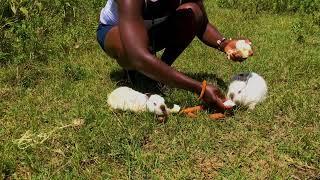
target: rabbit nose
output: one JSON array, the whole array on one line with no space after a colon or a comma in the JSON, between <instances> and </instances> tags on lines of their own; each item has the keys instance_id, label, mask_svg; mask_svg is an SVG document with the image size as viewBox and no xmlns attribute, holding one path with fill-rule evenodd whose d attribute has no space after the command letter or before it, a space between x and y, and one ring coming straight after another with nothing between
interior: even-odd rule
<instances>
[{"instance_id":1,"label":"rabbit nose","mask_svg":"<svg viewBox=\"0 0 320 180\"><path fill-rule=\"evenodd\" d=\"M252 50L250 51L249 52L249 56L253 56L254 52Z\"/></svg>"},{"instance_id":2,"label":"rabbit nose","mask_svg":"<svg viewBox=\"0 0 320 180\"><path fill-rule=\"evenodd\" d=\"M160 105L160 108L162 111L165 110L165 106L164 105Z\"/></svg>"},{"instance_id":3,"label":"rabbit nose","mask_svg":"<svg viewBox=\"0 0 320 180\"><path fill-rule=\"evenodd\" d=\"M164 105L160 105L160 108L163 114L166 115L167 115L167 113L166 106Z\"/></svg>"},{"instance_id":4,"label":"rabbit nose","mask_svg":"<svg viewBox=\"0 0 320 180\"><path fill-rule=\"evenodd\" d=\"M234 98L234 93L230 93L230 95L229 95L231 100L235 99Z\"/></svg>"}]
</instances>

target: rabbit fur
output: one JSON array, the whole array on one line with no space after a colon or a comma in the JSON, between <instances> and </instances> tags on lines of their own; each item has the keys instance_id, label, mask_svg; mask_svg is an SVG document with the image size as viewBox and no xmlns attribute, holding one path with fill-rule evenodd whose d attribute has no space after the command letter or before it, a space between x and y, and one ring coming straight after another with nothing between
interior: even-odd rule
<instances>
[{"instance_id":1,"label":"rabbit fur","mask_svg":"<svg viewBox=\"0 0 320 180\"><path fill-rule=\"evenodd\" d=\"M260 103L265 100L267 95L267 91L268 91L266 82L263 77L262 77L256 73L252 72L248 73L241 73L233 77L228 89L227 98L234 102L236 105L248 107L250 109L254 109L257 104Z\"/></svg>"},{"instance_id":2,"label":"rabbit fur","mask_svg":"<svg viewBox=\"0 0 320 180\"><path fill-rule=\"evenodd\" d=\"M111 92L108 96L107 104L113 109L117 109L125 111L140 112L144 112L146 111L154 113L157 115L167 115L170 113L176 113L180 111L180 107L177 105L173 105L175 106L171 109L170 109L166 106L164 98L159 95L155 94L149 96L140 92L136 91L131 88L127 87L123 86L125 87L120 87Z\"/></svg>"}]
</instances>

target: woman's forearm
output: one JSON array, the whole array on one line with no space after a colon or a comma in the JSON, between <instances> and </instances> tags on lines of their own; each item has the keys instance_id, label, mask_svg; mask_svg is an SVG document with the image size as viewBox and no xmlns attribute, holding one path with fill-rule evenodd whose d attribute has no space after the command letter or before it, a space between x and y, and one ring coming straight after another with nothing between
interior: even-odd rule
<instances>
[{"instance_id":1,"label":"woman's forearm","mask_svg":"<svg viewBox=\"0 0 320 180\"><path fill-rule=\"evenodd\" d=\"M223 51L224 47L227 43L230 40L226 40L221 43L221 45L218 44L217 41L222 40L224 37L218 30L215 26L209 23L208 23L205 31L202 36L203 37L198 37L202 42L209 46L220 50Z\"/></svg>"},{"instance_id":2,"label":"woman's forearm","mask_svg":"<svg viewBox=\"0 0 320 180\"><path fill-rule=\"evenodd\" d=\"M174 87L184 89L193 92L199 93L201 90L201 83L177 71L173 68L169 66L151 54L146 52L146 53L141 55L139 62L135 61L138 63L133 63L136 70L137 70L149 77L153 79L161 82L172 87Z\"/></svg>"},{"instance_id":3,"label":"woman's forearm","mask_svg":"<svg viewBox=\"0 0 320 180\"><path fill-rule=\"evenodd\" d=\"M219 40L222 40L224 37L215 26L210 23L207 16L205 8L203 4L203 0L189 0L193 2L195 1L197 3L204 14L204 19L205 17L204 23L206 23L202 26L204 26L204 31L199 34L198 33L198 38L204 43L209 46L220 50L221 51L222 51L229 40L227 40L223 41L220 45L216 42Z\"/></svg>"}]
</instances>

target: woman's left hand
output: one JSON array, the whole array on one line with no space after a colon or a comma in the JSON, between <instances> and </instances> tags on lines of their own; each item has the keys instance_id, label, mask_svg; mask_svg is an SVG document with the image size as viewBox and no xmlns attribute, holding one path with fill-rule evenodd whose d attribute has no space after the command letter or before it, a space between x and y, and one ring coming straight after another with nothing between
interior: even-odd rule
<instances>
[{"instance_id":1,"label":"woman's left hand","mask_svg":"<svg viewBox=\"0 0 320 180\"><path fill-rule=\"evenodd\" d=\"M241 62L245 61L248 57L253 56L253 50L251 49L246 53L248 53L245 57L241 50L237 49L236 45L239 40L235 40L233 39L228 41L227 41L225 46L224 47L224 51L228 56L228 58L232 60L237 62ZM251 41L247 39L243 39L245 42L246 43L251 46Z\"/></svg>"}]
</instances>

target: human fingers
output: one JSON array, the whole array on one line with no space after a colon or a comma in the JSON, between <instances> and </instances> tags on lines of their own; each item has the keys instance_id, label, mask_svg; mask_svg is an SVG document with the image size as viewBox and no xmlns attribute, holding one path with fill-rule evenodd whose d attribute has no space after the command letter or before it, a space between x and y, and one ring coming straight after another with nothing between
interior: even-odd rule
<instances>
[{"instance_id":1,"label":"human fingers","mask_svg":"<svg viewBox=\"0 0 320 180\"><path fill-rule=\"evenodd\" d=\"M226 109L226 107L223 103L223 99L217 96L215 98L215 106L216 106L218 111L220 112L224 112Z\"/></svg>"},{"instance_id":2,"label":"human fingers","mask_svg":"<svg viewBox=\"0 0 320 180\"><path fill-rule=\"evenodd\" d=\"M220 89L216 87L211 85L207 85L207 89L205 90L207 90L210 95L211 93L211 96L214 95L220 98L221 99L225 99L225 96Z\"/></svg>"},{"instance_id":3,"label":"human fingers","mask_svg":"<svg viewBox=\"0 0 320 180\"><path fill-rule=\"evenodd\" d=\"M212 86L208 86L208 92L209 98L212 100L209 100L210 104L214 106L216 106L217 109L222 112L225 111L225 107L223 103L226 99L225 96L219 88Z\"/></svg>"},{"instance_id":4,"label":"human fingers","mask_svg":"<svg viewBox=\"0 0 320 180\"><path fill-rule=\"evenodd\" d=\"M242 52L235 52L231 54L229 54L229 59L233 60L231 61L242 62L248 58L243 58L242 54L240 53Z\"/></svg>"},{"instance_id":5,"label":"human fingers","mask_svg":"<svg viewBox=\"0 0 320 180\"><path fill-rule=\"evenodd\" d=\"M249 52L249 56L253 56L254 54L253 50L250 50Z\"/></svg>"}]
</instances>

